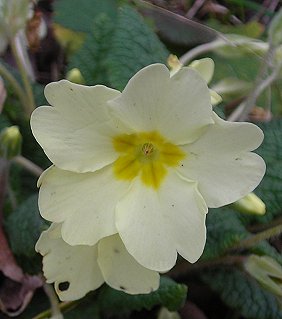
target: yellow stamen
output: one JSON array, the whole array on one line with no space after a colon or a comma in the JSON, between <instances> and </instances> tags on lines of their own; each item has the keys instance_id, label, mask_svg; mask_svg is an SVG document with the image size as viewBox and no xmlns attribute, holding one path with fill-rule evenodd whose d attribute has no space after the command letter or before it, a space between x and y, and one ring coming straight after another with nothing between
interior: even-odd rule
<instances>
[{"instance_id":1,"label":"yellow stamen","mask_svg":"<svg viewBox=\"0 0 282 319\"><path fill-rule=\"evenodd\" d=\"M124 180L132 180L139 175L144 184L155 189L159 188L167 173L167 167L176 167L185 156L185 153L178 146L171 143L166 140L156 131L151 132L144 132L132 134L122 134L113 138L113 145L115 149L120 155L118 159L114 162L113 168L116 178Z\"/></svg>"}]
</instances>

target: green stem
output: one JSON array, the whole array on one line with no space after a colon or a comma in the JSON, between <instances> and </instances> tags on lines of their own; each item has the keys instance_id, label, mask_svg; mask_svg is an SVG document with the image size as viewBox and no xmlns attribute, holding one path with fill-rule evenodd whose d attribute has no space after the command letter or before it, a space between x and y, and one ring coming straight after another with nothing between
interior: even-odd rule
<instances>
[{"instance_id":1,"label":"green stem","mask_svg":"<svg viewBox=\"0 0 282 319\"><path fill-rule=\"evenodd\" d=\"M46 294L48 296L51 307L51 312L52 318L61 319L63 319L63 316L59 307L59 302L56 294L53 288L50 284L45 283L43 287Z\"/></svg>"},{"instance_id":2,"label":"green stem","mask_svg":"<svg viewBox=\"0 0 282 319\"><path fill-rule=\"evenodd\" d=\"M268 87L278 78L282 64L282 63L273 66L273 61L275 54L275 49L270 42L269 48L265 56L261 67L256 78L254 86L252 91L244 102L241 103L228 118L229 121L245 121L249 113L255 105L258 98L264 90ZM270 65L272 67L272 72L267 78L267 71Z\"/></svg>"},{"instance_id":3,"label":"green stem","mask_svg":"<svg viewBox=\"0 0 282 319\"><path fill-rule=\"evenodd\" d=\"M35 108L35 104L34 99L32 88L28 78L28 76L25 69L20 56L18 50L15 40L15 38L13 38L10 42L12 52L19 70L23 83L26 93L28 100L26 113L29 118L31 114Z\"/></svg>"},{"instance_id":4,"label":"green stem","mask_svg":"<svg viewBox=\"0 0 282 319\"><path fill-rule=\"evenodd\" d=\"M20 155L15 157L14 157L12 161L18 164L37 177L38 177L42 174L44 170L37 165L33 163L33 162L26 158Z\"/></svg>"},{"instance_id":5,"label":"green stem","mask_svg":"<svg viewBox=\"0 0 282 319\"><path fill-rule=\"evenodd\" d=\"M239 249L246 249L254 246L261 242L261 241L269 239L269 238L277 236L282 233L282 224L278 224L280 225L275 226L264 231L258 233L248 238L243 240L231 248L230 250Z\"/></svg>"},{"instance_id":6,"label":"green stem","mask_svg":"<svg viewBox=\"0 0 282 319\"><path fill-rule=\"evenodd\" d=\"M198 56L221 47L225 46L227 44L222 40L216 40L214 41L200 45L190 50L178 59L184 65L188 64L190 62Z\"/></svg>"},{"instance_id":7,"label":"green stem","mask_svg":"<svg viewBox=\"0 0 282 319\"><path fill-rule=\"evenodd\" d=\"M230 47L234 48L234 50L236 50L238 46L242 46L250 41L247 39L241 39L231 40L225 37L223 38L225 39L219 38L211 42L205 43L194 48L190 50L178 59L184 65L188 64L189 63L197 57L197 56L205 54L208 52L213 51L219 48Z\"/></svg>"},{"instance_id":8,"label":"green stem","mask_svg":"<svg viewBox=\"0 0 282 319\"><path fill-rule=\"evenodd\" d=\"M0 74L3 78L5 80L12 86L20 101L24 108L27 113L29 108L27 101L26 95L24 91L16 79L3 64L0 63Z\"/></svg>"},{"instance_id":9,"label":"green stem","mask_svg":"<svg viewBox=\"0 0 282 319\"><path fill-rule=\"evenodd\" d=\"M249 232L256 233L261 232L265 230L269 229L282 224L282 216L281 216L274 219L270 222L267 224L256 224L248 226L247 229Z\"/></svg>"},{"instance_id":10,"label":"green stem","mask_svg":"<svg viewBox=\"0 0 282 319\"><path fill-rule=\"evenodd\" d=\"M77 301L73 301L69 302L59 303L58 306L60 310L61 311L63 312L73 308L80 303ZM31 319L41 319L50 318L51 314L52 314L51 309L49 309L47 310L42 312L36 316Z\"/></svg>"}]
</instances>

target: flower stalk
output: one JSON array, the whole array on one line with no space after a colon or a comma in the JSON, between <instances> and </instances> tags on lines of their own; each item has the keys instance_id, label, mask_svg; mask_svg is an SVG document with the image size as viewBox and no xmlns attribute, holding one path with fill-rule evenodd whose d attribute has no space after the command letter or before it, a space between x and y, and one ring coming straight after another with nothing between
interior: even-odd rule
<instances>
[{"instance_id":1,"label":"flower stalk","mask_svg":"<svg viewBox=\"0 0 282 319\"><path fill-rule=\"evenodd\" d=\"M41 168L37 165L28 159L20 155L13 158L13 162L14 162L21 166L31 173L35 176L38 177L43 173L43 169Z\"/></svg>"},{"instance_id":2,"label":"flower stalk","mask_svg":"<svg viewBox=\"0 0 282 319\"><path fill-rule=\"evenodd\" d=\"M15 36L10 42L12 52L14 57L20 74L23 82L27 99L26 108L26 114L29 118L35 107L35 103L32 88L26 71L19 53L18 47L15 40Z\"/></svg>"},{"instance_id":3,"label":"flower stalk","mask_svg":"<svg viewBox=\"0 0 282 319\"><path fill-rule=\"evenodd\" d=\"M43 287L45 292L49 299L51 307L51 314L53 319L63 319L63 315L62 314L59 306L59 302L57 297L53 288L50 284L45 283Z\"/></svg>"},{"instance_id":4,"label":"flower stalk","mask_svg":"<svg viewBox=\"0 0 282 319\"><path fill-rule=\"evenodd\" d=\"M280 224L258 233L241 241L230 249L230 250L239 249L247 249L256 245L262 241L265 240L269 239L272 237L278 236L278 235L282 233L282 224Z\"/></svg>"},{"instance_id":5,"label":"flower stalk","mask_svg":"<svg viewBox=\"0 0 282 319\"><path fill-rule=\"evenodd\" d=\"M58 307L62 313L63 312L64 312L72 308L73 308L79 304L79 301L69 301L71 302L66 302L60 303L59 302ZM52 313L51 309L49 309L44 311L32 318L33 319L40 319L51 318L49 317L53 314Z\"/></svg>"},{"instance_id":6,"label":"flower stalk","mask_svg":"<svg viewBox=\"0 0 282 319\"><path fill-rule=\"evenodd\" d=\"M11 85L19 99L24 108L25 112L29 114L29 106L27 101L25 92L19 84L15 77L9 71L4 65L0 63L0 75Z\"/></svg>"}]
</instances>

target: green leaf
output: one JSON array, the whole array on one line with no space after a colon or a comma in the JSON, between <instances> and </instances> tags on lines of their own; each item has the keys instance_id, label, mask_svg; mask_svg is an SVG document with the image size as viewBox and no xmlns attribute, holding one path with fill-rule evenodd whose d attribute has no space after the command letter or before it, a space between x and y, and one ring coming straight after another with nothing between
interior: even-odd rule
<instances>
[{"instance_id":1,"label":"green leaf","mask_svg":"<svg viewBox=\"0 0 282 319\"><path fill-rule=\"evenodd\" d=\"M256 246L251 248L251 252L257 255L261 256L266 255L274 259L279 263L282 265L282 256L274 247L270 245L268 241L263 241L256 245Z\"/></svg>"},{"instance_id":2,"label":"green leaf","mask_svg":"<svg viewBox=\"0 0 282 319\"><path fill-rule=\"evenodd\" d=\"M135 10L128 6L123 6L118 13L117 20L113 20L108 16L104 14L97 16L94 25L93 31L88 35L82 48L78 51L70 58L69 69L78 68L81 72L85 80L87 85L99 84L103 84L117 89L122 90L130 78L139 70L143 67L156 62L166 63L168 52L151 29L145 23L143 19Z\"/></svg>"},{"instance_id":3,"label":"green leaf","mask_svg":"<svg viewBox=\"0 0 282 319\"><path fill-rule=\"evenodd\" d=\"M133 9L128 6L125 6L120 9L114 36L113 37L112 44L107 61L107 65L109 72L110 85L115 88L121 90L123 89L130 78L140 69L150 64L158 62L165 63L169 53L153 32L145 23L142 17Z\"/></svg>"},{"instance_id":4,"label":"green leaf","mask_svg":"<svg viewBox=\"0 0 282 319\"><path fill-rule=\"evenodd\" d=\"M114 0L83 0L75 1L63 0L59 0L54 2L54 8L55 12L54 21L59 24L65 27L75 31L84 32L90 32L93 30L94 24L96 17L103 13L107 14L110 18L114 18L116 14L118 1Z\"/></svg>"},{"instance_id":5,"label":"green leaf","mask_svg":"<svg viewBox=\"0 0 282 319\"><path fill-rule=\"evenodd\" d=\"M237 213L228 208L222 209L214 209L210 210L207 216L207 240L204 252L200 260L210 259L223 255L226 250L234 245L246 237L248 233L243 224L240 220Z\"/></svg>"},{"instance_id":6,"label":"green leaf","mask_svg":"<svg viewBox=\"0 0 282 319\"><path fill-rule=\"evenodd\" d=\"M44 95L44 87L46 87L42 85L37 83L35 83L32 85L34 97L36 105L36 106L47 105L48 105L48 103Z\"/></svg>"},{"instance_id":7,"label":"green leaf","mask_svg":"<svg viewBox=\"0 0 282 319\"><path fill-rule=\"evenodd\" d=\"M231 269L223 268L212 271L208 271L201 276L202 280L211 287L212 290L218 293L223 301L230 307L240 312L241 315L248 319L282 319L282 311L276 298L269 292L265 290L251 277L245 273L237 269L233 268Z\"/></svg>"},{"instance_id":8,"label":"green leaf","mask_svg":"<svg viewBox=\"0 0 282 319\"><path fill-rule=\"evenodd\" d=\"M64 313L64 318L67 319L97 319L101 318L100 314L99 313L99 309L98 305L94 301L89 298L84 298L82 302L77 305L76 307L72 308Z\"/></svg>"},{"instance_id":9,"label":"green leaf","mask_svg":"<svg viewBox=\"0 0 282 319\"><path fill-rule=\"evenodd\" d=\"M139 311L143 309L149 310L158 305L164 306L171 311L175 311L181 307L186 299L187 289L185 285L176 283L171 279L167 277L161 277L160 286L158 290L149 294L137 295L129 295L123 292L112 289L110 287L106 286L102 288L97 301L99 305L101 310L115 314L118 313L120 314L125 313L123 314L133 311Z\"/></svg>"},{"instance_id":10,"label":"green leaf","mask_svg":"<svg viewBox=\"0 0 282 319\"><path fill-rule=\"evenodd\" d=\"M9 240L12 250L16 256L19 262L27 272L33 272L38 271L41 267L40 261L41 259L37 254L34 249L35 244L40 235L41 231L46 228L47 228L47 224L40 216L37 203L38 199L38 195L33 195L25 201L12 213L8 217L5 222L5 228L8 235Z\"/></svg>"},{"instance_id":11,"label":"green leaf","mask_svg":"<svg viewBox=\"0 0 282 319\"><path fill-rule=\"evenodd\" d=\"M281 215L282 207L282 120L273 120L272 122L260 124L261 129L264 131L264 140L261 146L256 152L263 157L266 163L266 173L260 185L256 188L255 193L263 200L266 205L266 214L263 216L247 216L243 219L248 223L253 223L257 222L264 223L271 221L272 219Z\"/></svg>"},{"instance_id":12,"label":"green leaf","mask_svg":"<svg viewBox=\"0 0 282 319\"><path fill-rule=\"evenodd\" d=\"M2 129L3 129L10 126L11 124L7 117L2 113L0 115L0 131L2 131Z\"/></svg>"},{"instance_id":13,"label":"green leaf","mask_svg":"<svg viewBox=\"0 0 282 319\"><path fill-rule=\"evenodd\" d=\"M93 31L88 34L85 41L83 45L70 59L68 67L68 70L75 68L79 69L87 85L102 84L109 85L108 75L108 71L105 65L105 60L107 55L110 48L111 43L115 25L113 20L111 20L106 14L101 14L95 19Z\"/></svg>"}]
</instances>

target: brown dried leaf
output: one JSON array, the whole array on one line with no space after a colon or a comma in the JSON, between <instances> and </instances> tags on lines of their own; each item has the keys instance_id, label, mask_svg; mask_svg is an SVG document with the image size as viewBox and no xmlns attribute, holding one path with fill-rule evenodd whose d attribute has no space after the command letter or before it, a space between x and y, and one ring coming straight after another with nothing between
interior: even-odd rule
<instances>
[{"instance_id":1,"label":"brown dried leaf","mask_svg":"<svg viewBox=\"0 0 282 319\"><path fill-rule=\"evenodd\" d=\"M270 110L265 109L261 107L255 106L251 111L248 116L249 118L249 120L257 122L269 122L272 118L272 114Z\"/></svg>"},{"instance_id":2,"label":"brown dried leaf","mask_svg":"<svg viewBox=\"0 0 282 319\"><path fill-rule=\"evenodd\" d=\"M31 276L24 274L22 270L18 265L9 246L7 239L2 226L2 222L3 216L2 211L7 188L9 168L9 163L4 159L0 159L0 276L4 277L1 281L0 290L0 311L10 316L15 316L21 313L26 307L30 301L36 289L44 284L41 278L37 276Z\"/></svg>"},{"instance_id":3,"label":"brown dried leaf","mask_svg":"<svg viewBox=\"0 0 282 319\"><path fill-rule=\"evenodd\" d=\"M18 266L8 244L7 240L3 231L3 229L0 225L0 271L7 277L15 281L20 282L23 280L24 275L21 268Z\"/></svg>"},{"instance_id":4,"label":"brown dried leaf","mask_svg":"<svg viewBox=\"0 0 282 319\"><path fill-rule=\"evenodd\" d=\"M22 313L27 306L31 300L36 289L42 286L42 280L37 276L33 276L25 275L20 283L7 278L4 279L3 283L0 287L0 310L4 313L11 317L15 317Z\"/></svg>"}]
</instances>

